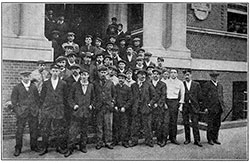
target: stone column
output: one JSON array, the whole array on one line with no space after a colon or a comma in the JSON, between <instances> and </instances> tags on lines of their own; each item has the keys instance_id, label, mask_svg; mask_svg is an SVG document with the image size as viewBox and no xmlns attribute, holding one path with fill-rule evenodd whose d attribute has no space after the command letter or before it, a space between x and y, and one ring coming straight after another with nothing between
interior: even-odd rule
<instances>
[{"instance_id":1,"label":"stone column","mask_svg":"<svg viewBox=\"0 0 250 163\"><path fill-rule=\"evenodd\" d=\"M144 3L143 20L143 46L145 50L151 50L151 51L155 49L156 50L165 50L165 49L162 44L163 42L163 14L164 16L163 10L164 12L163 8L164 4L162 3Z\"/></svg>"},{"instance_id":2,"label":"stone column","mask_svg":"<svg viewBox=\"0 0 250 163\"><path fill-rule=\"evenodd\" d=\"M109 4L108 7L108 21L110 24L112 16L117 18L117 22L123 24L123 31L126 32L127 30L128 11L127 11L128 9L127 4Z\"/></svg>"},{"instance_id":3,"label":"stone column","mask_svg":"<svg viewBox=\"0 0 250 163\"><path fill-rule=\"evenodd\" d=\"M2 19L3 17L2 25L3 29L2 33L4 37L17 37L17 34L14 33L14 24L15 22L13 21L15 17L15 15L17 11L15 7L16 4L10 3L3 3L2 6Z\"/></svg>"},{"instance_id":4,"label":"stone column","mask_svg":"<svg viewBox=\"0 0 250 163\"><path fill-rule=\"evenodd\" d=\"M186 23L187 15L187 4L185 3L173 3L172 6L172 16L171 35L171 45L167 50L171 52L169 53L176 53L172 55L178 55L179 57L190 58L190 51L186 46L186 33L187 21Z\"/></svg>"},{"instance_id":5,"label":"stone column","mask_svg":"<svg viewBox=\"0 0 250 163\"><path fill-rule=\"evenodd\" d=\"M20 20L20 35L18 35L22 38L37 39L45 39L44 32L45 14L45 4L43 3L21 3Z\"/></svg>"}]
</instances>

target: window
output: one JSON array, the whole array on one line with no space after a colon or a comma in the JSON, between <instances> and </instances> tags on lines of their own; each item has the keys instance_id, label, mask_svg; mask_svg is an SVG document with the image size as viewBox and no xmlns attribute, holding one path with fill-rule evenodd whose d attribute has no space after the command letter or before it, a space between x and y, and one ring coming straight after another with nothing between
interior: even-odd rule
<instances>
[{"instance_id":1,"label":"window","mask_svg":"<svg viewBox=\"0 0 250 163\"><path fill-rule=\"evenodd\" d=\"M228 23L227 21L228 27L228 32L232 32L236 33L247 34L247 4L241 3L237 3L239 4L228 4L228 10L227 8L228 16Z\"/></svg>"}]
</instances>

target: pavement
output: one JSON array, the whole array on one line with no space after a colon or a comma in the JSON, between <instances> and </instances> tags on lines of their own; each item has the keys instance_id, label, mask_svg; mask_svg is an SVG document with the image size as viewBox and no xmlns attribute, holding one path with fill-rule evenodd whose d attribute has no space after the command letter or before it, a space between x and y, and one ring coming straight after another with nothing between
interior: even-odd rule
<instances>
[{"instance_id":1,"label":"pavement","mask_svg":"<svg viewBox=\"0 0 250 163\"><path fill-rule=\"evenodd\" d=\"M125 148L122 146L115 146L114 150L110 150L106 148L102 148L101 150L96 150L94 144L89 144L87 147L88 151L86 154L76 151L70 157L66 158L62 155L55 152L55 149L51 148L49 149L49 153L43 156L39 156L37 153L30 151L29 144L29 137L26 135L23 142L24 144L21 155L18 157L14 157L13 155L15 143L15 139L4 139L2 142L2 160L65 160L69 161L78 160L89 160L93 161L110 160L186 160L248 160L249 157L248 152L248 127L241 127L237 128L226 129L220 130L219 141L223 144L219 145L214 145L212 146L207 143L205 131L200 130L202 148L197 146L193 145L193 142L187 145L183 144L185 138L183 132L177 136L177 140L181 143L181 145L175 145L168 142L166 146L162 148L157 145L155 145L153 149L142 144L132 148Z\"/></svg>"}]
</instances>

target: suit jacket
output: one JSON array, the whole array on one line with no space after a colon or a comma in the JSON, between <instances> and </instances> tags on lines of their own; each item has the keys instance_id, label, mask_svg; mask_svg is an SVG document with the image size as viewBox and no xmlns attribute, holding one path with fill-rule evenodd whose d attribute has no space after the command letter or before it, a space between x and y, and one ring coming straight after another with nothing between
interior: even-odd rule
<instances>
[{"instance_id":1,"label":"suit jacket","mask_svg":"<svg viewBox=\"0 0 250 163\"><path fill-rule=\"evenodd\" d=\"M46 81L45 81L42 88L41 95L42 111L42 115L47 117L49 118L58 119L62 119L64 116L64 110L65 106L67 103L67 85L65 81L59 79L56 89L54 91L51 81L51 79L50 79Z\"/></svg>"},{"instance_id":2,"label":"suit jacket","mask_svg":"<svg viewBox=\"0 0 250 163\"><path fill-rule=\"evenodd\" d=\"M225 107L223 97L223 86L218 82L216 87L212 82L213 81L209 81L204 84L203 95L204 99L203 102L205 107L207 107L210 113L222 113ZM218 105L221 106L221 109L218 110L216 106Z\"/></svg>"},{"instance_id":3,"label":"suit jacket","mask_svg":"<svg viewBox=\"0 0 250 163\"><path fill-rule=\"evenodd\" d=\"M192 112L195 113L199 113L200 109L200 103L202 100L202 96L200 84L198 82L192 81L191 82L190 90L188 90L186 82L184 80L183 84L184 82L185 91L184 100L185 104L184 102L184 109L183 107L184 111L183 111L184 113L186 108L187 110L187 106L189 103L190 101Z\"/></svg>"},{"instance_id":4,"label":"suit jacket","mask_svg":"<svg viewBox=\"0 0 250 163\"><path fill-rule=\"evenodd\" d=\"M136 64L136 55L135 54L131 54L134 56L132 56L132 60L129 62L127 55L127 53L124 59L126 62L127 63L126 66L127 70L129 68L134 69L134 68Z\"/></svg>"},{"instance_id":5,"label":"suit jacket","mask_svg":"<svg viewBox=\"0 0 250 163\"><path fill-rule=\"evenodd\" d=\"M73 110L72 115L75 117L80 118L84 117L86 118L90 116L90 111L89 106L94 104L94 88L93 84L89 83L87 87L86 93L84 94L82 89L82 85L81 85L80 81L73 83L68 99L68 102L71 109ZM77 105L80 107L76 110L73 109L75 105Z\"/></svg>"},{"instance_id":6,"label":"suit jacket","mask_svg":"<svg viewBox=\"0 0 250 163\"><path fill-rule=\"evenodd\" d=\"M101 80L97 79L99 80L95 80L93 84L94 84L95 100L95 107L97 111L103 111L101 110L107 111L105 110L113 111L114 103L115 92L115 88L113 82L109 80L106 79L104 84Z\"/></svg>"},{"instance_id":7,"label":"suit jacket","mask_svg":"<svg viewBox=\"0 0 250 163\"><path fill-rule=\"evenodd\" d=\"M30 112L32 116L37 116L38 114L40 104L39 99L39 94L36 86L32 83L31 84L28 91L27 91L22 83L19 83L13 88L11 96L11 101L14 107L14 112L16 113L17 117L25 117L29 115Z\"/></svg>"},{"instance_id":8,"label":"suit jacket","mask_svg":"<svg viewBox=\"0 0 250 163\"><path fill-rule=\"evenodd\" d=\"M158 113L160 114L164 112L165 103L166 97L166 84L164 82L160 81L159 80L156 86L155 86L152 84L153 86L154 87L158 98L156 104L157 102L158 107L156 108L154 108L154 112ZM151 82L152 83L152 80Z\"/></svg>"},{"instance_id":9,"label":"suit jacket","mask_svg":"<svg viewBox=\"0 0 250 163\"><path fill-rule=\"evenodd\" d=\"M64 68L66 69L59 74L59 78L62 80L66 80L68 77L72 75L72 70L71 72L68 68Z\"/></svg>"},{"instance_id":10,"label":"suit jacket","mask_svg":"<svg viewBox=\"0 0 250 163\"><path fill-rule=\"evenodd\" d=\"M122 107L124 107L126 112L131 108L132 100L131 88L129 87L124 83L124 85L122 86L119 84L118 83L115 87L115 106L116 106L120 109Z\"/></svg>"},{"instance_id":11,"label":"suit jacket","mask_svg":"<svg viewBox=\"0 0 250 163\"><path fill-rule=\"evenodd\" d=\"M152 110L153 105L157 102L158 96L153 86L150 82L146 81L144 82L140 88L137 82L131 85L132 95L133 100L132 109L132 114L134 115L138 113L138 111L143 114L149 114ZM151 106L150 108L148 105L149 103Z\"/></svg>"},{"instance_id":12,"label":"suit jacket","mask_svg":"<svg viewBox=\"0 0 250 163\"><path fill-rule=\"evenodd\" d=\"M94 53L95 51L95 47L91 45L89 47L86 45L84 45L80 47L79 57L80 56L83 60L84 55L83 57L82 52L89 52Z\"/></svg>"},{"instance_id":13,"label":"suit jacket","mask_svg":"<svg viewBox=\"0 0 250 163\"><path fill-rule=\"evenodd\" d=\"M85 69L89 71L89 80L91 83L96 79L98 74L97 75L97 70L96 66L92 63L90 65L86 64L81 64L81 66L84 70Z\"/></svg>"},{"instance_id":14,"label":"suit jacket","mask_svg":"<svg viewBox=\"0 0 250 163\"><path fill-rule=\"evenodd\" d=\"M154 64L151 60L149 65L151 66L151 65L155 67L156 66L155 63ZM148 67L146 64L145 60L143 64L145 66L143 67Z\"/></svg>"}]
</instances>

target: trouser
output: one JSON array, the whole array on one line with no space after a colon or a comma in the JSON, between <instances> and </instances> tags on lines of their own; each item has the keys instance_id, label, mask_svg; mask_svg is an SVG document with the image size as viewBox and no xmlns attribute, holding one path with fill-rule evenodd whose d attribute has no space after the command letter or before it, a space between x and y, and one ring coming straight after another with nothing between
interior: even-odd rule
<instances>
[{"instance_id":1,"label":"trouser","mask_svg":"<svg viewBox=\"0 0 250 163\"><path fill-rule=\"evenodd\" d=\"M58 147L64 148L66 139L65 136L65 120L63 119L45 118L43 118L42 123L42 142L43 148L48 148L49 146L49 136L53 133L52 135L55 139L55 146Z\"/></svg>"},{"instance_id":2,"label":"trouser","mask_svg":"<svg viewBox=\"0 0 250 163\"><path fill-rule=\"evenodd\" d=\"M207 140L209 141L214 140L218 140L219 131L221 124L221 112L214 113L208 112L207 121L208 126L207 129ZM218 110L220 110L221 109L219 105L217 105L216 108L212 108Z\"/></svg>"},{"instance_id":3,"label":"trouser","mask_svg":"<svg viewBox=\"0 0 250 163\"><path fill-rule=\"evenodd\" d=\"M189 120L191 116L191 118L193 131L194 141L196 142L200 142L200 137L198 125L198 116L199 118L198 114L192 112L192 107L190 103L186 105L185 106L183 109L183 118L185 134L185 139L189 141L191 140L190 135L190 125Z\"/></svg>"},{"instance_id":4,"label":"trouser","mask_svg":"<svg viewBox=\"0 0 250 163\"><path fill-rule=\"evenodd\" d=\"M148 143L152 141L152 136L153 138L152 131L152 115L151 113L147 114L137 113L137 114L132 116L132 129L131 127L132 134L131 136L132 142L138 143L140 128L142 124L142 126L144 132L145 142ZM142 123L139 122L141 121Z\"/></svg>"},{"instance_id":5,"label":"trouser","mask_svg":"<svg viewBox=\"0 0 250 163\"><path fill-rule=\"evenodd\" d=\"M177 131L177 124L178 114L179 100L177 99L167 99L166 102L169 108L169 138L170 140L174 140L176 139Z\"/></svg>"},{"instance_id":6,"label":"trouser","mask_svg":"<svg viewBox=\"0 0 250 163\"><path fill-rule=\"evenodd\" d=\"M22 149L23 141L23 134L26 123L27 122L28 122L30 134L30 147L33 148L37 147L37 140L38 122L38 117L35 117L30 114L28 116L24 117L17 117L17 121L16 123L17 127L16 134L16 144L15 148L18 149Z\"/></svg>"},{"instance_id":7,"label":"trouser","mask_svg":"<svg viewBox=\"0 0 250 163\"><path fill-rule=\"evenodd\" d=\"M161 142L166 141L169 134L169 112L168 108L166 111L164 108L164 111L159 113L160 112L156 113L153 113L153 126L155 130L155 135L157 139L158 142Z\"/></svg>"},{"instance_id":8,"label":"trouser","mask_svg":"<svg viewBox=\"0 0 250 163\"><path fill-rule=\"evenodd\" d=\"M107 110L100 110L102 111L98 111L96 116L97 122L97 139L98 144L103 144L103 140L105 144L110 144L112 141L112 127L113 113L111 111Z\"/></svg>"},{"instance_id":9,"label":"trouser","mask_svg":"<svg viewBox=\"0 0 250 163\"><path fill-rule=\"evenodd\" d=\"M80 148L86 147L87 142L87 138L88 126L89 118L85 117L77 118L73 116L72 117L72 118L69 129L68 142L68 148L72 150L73 150L75 145L77 142L77 137L80 133Z\"/></svg>"},{"instance_id":10,"label":"trouser","mask_svg":"<svg viewBox=\"0 0 250 163\"><path fill-rule=\"evenodd\" d=\"M128 136L128 128L127 130L128 123L128 119L127 112L125 112L115 111L113 114L114 118L113 116L113 142L117 143L121 141L123 142L121 143L127 143L129 139Z\"/></svg>"}]
</instances>

